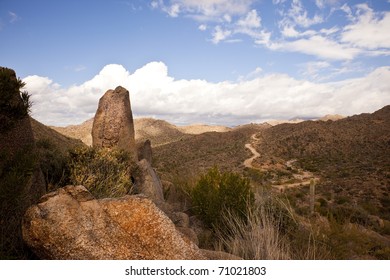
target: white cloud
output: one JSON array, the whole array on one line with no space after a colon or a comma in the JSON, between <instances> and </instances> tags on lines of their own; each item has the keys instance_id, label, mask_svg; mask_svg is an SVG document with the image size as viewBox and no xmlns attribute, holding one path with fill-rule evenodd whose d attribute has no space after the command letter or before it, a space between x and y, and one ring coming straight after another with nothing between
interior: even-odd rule
<instances>
[{"instance_id":1,"label":"white cloud","mask_svg":"<svg viewBox=\"0 0 390 280\"><path fill-rule=\"evenodd\" d=\"M323 0L315 0L315 2L318 8L322 9L322 7L323 9L325 5L325 1Z\"/></svg>"},{"instance_id":2,"label":"white cloud","mask_svg":"<svg viewBox=\"0 0 390 280\"><path fill-rule=\"evenodd\" d=\"M281 32L284 37L296 37L300 36L300 33L296 30L294 26L289 25L285 25L284 27L283 25Z\"/></svg>"},{"instance_id":3,"label":"white cloud","mask_svg":"<svg viewBox=\"0 0 390 280\"><path fill-rule=\"evenodd\" d=\"M317 80L318 79L320 75L322 70L329 68L331 65L329 62L325 61L312 61L305 63L304 68L303 75L310 78L311 79Z\"/></svg>"},{"instance_id":4,"label":"white cloud","mask_svg":"<svg viewBox=\"0 0 390 280\"><path fill-rule=\"evenodd\" d=\"M237 25L243 28L248 28L250 29L255 28L259 28L261 25L261 19L256 10L251 10L246 16L245 18L240 19L237 23Z\"/></svg>"},{"instance_id":5,"label":"white cloud","mask_svg":"<svg viewBox=\"0 0 390 280\"><path fill-rule=\"evenodd\" d=\"M311 18L308 16L308 12L307 11L303 6L300 0L293 0L291 4L291 6L286 15L288 18L288 20L296 25L306 28L316 24L321 23L323 22L323 18L320 15L316 14Z\"/></svg>"},{"instance_id":6,"label":"white cloud","mask_svg":"<svg viewBox=\"0 0 390 280\"><path fill-rule=\"evenodd\" d=\"M232 31L223 29L220 25L216 26L212 35L213 36L211 41L215 44L217 44L222 41L226 40L232 33Z\"/></svg>"},{"instance_id":7,"label":"white cloud","mask_svg":"<svg viewBox=\"0 0 390 280\"><path fill-rule=\"evenodd\" d=\"M354 21L352 24L345 26L342 35L342 42L350 43L351 45L372 50L380 48L390 48L390 12L379 13L375 13L367 4L361 4L356 6L357 8L356 17L354 17Z\"/></svg>"},{"instance_id":8,"label":"white cloud","mask_svg":"<svg viewBox=\"0 0 390 280\"><path fill-rule=\"evenodd\" d=\"M229 23L232 21L232 17L228 14L225 14L223 17L224 20Z\"/></svg>"},{"instance_id":9,"label":"white cloud","mask_svg":"<svg viewBox=\"0 0 390 280\"><path fill-rule=\"evenodd\" d=\"M361 78L347 80L336 83L317 83L294 79L284 74L276 74L262 75L261 68L254 69L253 76L233 82L210 83L204 80L177 80L169 76L167 66L161 62L152 62L130 74L122 65L107 65L92 79L80 85L63 88L48 78L36 76L30 76L23 79L27 84L26 88L31 93L34 104L33 109L33 117L46 124L56 125L77 124L93 116L97 108L98 100L108 89L112 89L119 85L126 87L130 91L133 113L137 116L152 116L165 119L174 123L189 123L200 122L233 125L278 118L286 119L296 116L310 117L334 113L349 115L364 112L371 112L390 103L390 67L384 67L376 69L366 76ZM318 67L326 67L326 62L319 62Z\"/></svg>"},{"instance_id":10,"label":"white cloud","mask_svg":"<svg viewBox=\"0 0 390 280\"><path fill-rule=\"evenodd\" d=\"M232 43L241 42L241 38L230 38L237 34L244 34L252 38L258 44L264 44L269 41L270 34L265 30L261 30L261 18L257 11L250 7L258 0L166 0L155 0L150 4L153 9L160 9L172 17L176 17L181 16L193 19L200 23L198 29L202 31L211 30L211 37L210 41L215 44L222 42Z\"/></svg>"},{"instance_id":11,"label":"white cloud","mask_svg":"<svg viewBox=\"0 0 390 280\"><path fill-rule=\"evenodd\" d=\"M297 52L315 56L320 59L341 60L353 60L360 55L369 56L390 56L390 27L390 12L376 12L366 4L360 4L350 7L346 3L337 9L343 11L346 15L346 19L351 23L343 27L336 26L329 28L308 29L309 26L317 23L321 23L323 19L320 16L309 18L306 11L303 6L301 1L297 0L293 0L288 11L281 11L282 18L279 23L281 38L265 45L272 50L286 51L291 52ZM322 5L335 5L335 1L331 0L327 0L316 3Z\"/></svg>"},{"instance_id":12,"label":"white cloud","mask_svg":"<svg viewBox=\"0 0 390 280\"><path fill-rule=\"evenodd\" d=\"M337 27L335 26L333 27L328 29L324 28L320 29L319 33L320 31L320 33L325 35L328 36L336 33L340 31L341 30Z\"/></svg>"},{"instance_id":13,"label":"white cloud","mask_svg":"<svg viewBox=\"0 0 390 280\"><path fill-rule=\"evenodd\" d=\"M152 2L152 8L161 8L165 12L172 16L170 12L173 9L178 12L172 14L176 16L180 13L191 16L196 19L203 20L217 20L221 18L225 18L225 20L230 17L236 15L241 15L247 13L255 0L171 0L167 1L160 0Z\"/></svg>"},{"instance_id":14,"label":"white cloud","mask_svg":"<svg viewBox=\"0 0 390 280\"><path fill-rule=\"evenodd\" d=\"M208 30L207 29L207 25L206 24L202 24L198 26L198 29L202 31Z\"/></svg>"},{"instance_id":15,"label":"white cloud","mask_svg":"<svg viewBox=\"0 0 390 280\"><path fill-rule=\"evenodd\" d=\"M335 60L351 60L361 53L361 50L357 48L351 47L348 45L339 43L335 41L329 39L323 36L315 35L308 38L304 38L293 41L286 41L279 43L273 43L268 46L274 50L280 50L292 52L298 52L319 57L319 58Z\"/></svg>"},{"instance_id":16,"label":"white cloud","mask_svg":"<svg viewBox=\"0 0 390 280\"><path fill-rule=\"evenodd\" d=\"M339 8L342 10L345 14L346 12L347 17L351 20L353 19L353 16L351 8L345 3L344 5Z\"/></svg>"},{"instance_id":17,"label":"white cloud","mask_svg":"<svg viewBox=\"0 0 390 280\"><path fill-rule=\"evenodd\" d=\"M180 12L180 6L177 4L173 4L173 5L169 7L166 11L171 17L178 17L178 16Z\"/></svg>"}]
</instances>

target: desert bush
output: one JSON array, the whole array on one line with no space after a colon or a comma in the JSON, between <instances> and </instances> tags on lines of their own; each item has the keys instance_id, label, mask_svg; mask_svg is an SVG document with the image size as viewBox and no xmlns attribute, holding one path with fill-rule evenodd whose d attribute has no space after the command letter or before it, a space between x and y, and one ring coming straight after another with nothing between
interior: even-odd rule
<instances>
[{"instance_id":1,"label":"desert bush","mask_svg":"<svg viewBox=\"0 0 390 280\"><path fill-rule=\"evenodd\" d=\"M341 225L334 220L330 220L330 226L326 229L322 230L326 240L326 242L333 254L333 259L350 259L365 258L388 259L390 258L390 251L388 246L388 242L377 236L372 234L363 227L355 224L347 224Z\"/></svg>"},{"instance_id":2,"label":"desert bush","mask_svg":"<svg viewBox=\"0 0 390 280\"><path fill-rule=\"evenodd\" d=\"M275 208L269 207L273 204L257 201L257 207L249 205L247 211L247 218L245 221L235 214L229 211L224 211L223 218L230 230L230 234L226 235L223 231L217 233L219 237L219 248L247 260L254 260L265 259L270 260L291 259L287 240L281 232L280 227L283 220L282 213L275 214Z\"/></svg>"},{"instance_id":3,"label":"desert bush","mask_svg":"<svg viewBox=\"0 0 390 280\"><path fill-rule=\"evenodd\" d=\"M26 91L22 91L22 88L26 85L23 81L18 78L15 78L14 73L11 69L4 68L0 68L0 132L6 131L12 127L16 121L25 118L28 114L32 104L30 96ZM21 97L21 99L16 99L17 95Z\"/></svg>"},{"instance_id":4,"label":"desert bush","mask_svg":"<svg viewBox=\"0 0 390 280\"><path fill-rule=\"evenodd\" d=\"M88 147L89 148L78 148L70 152L69 168L70 182L74 185L84 185L96 198L115 197L119 197L132 192L133 183L131 178L138 169L136 164L130 161L130 155L123 151L118 150L100 149Z\"/></svg>"},{"instance_id":5,"label":"desert bush","mask_svg":"<svg viewBox=\"0 0 390 280\"><path fill-rule=\"evenodd\" d=\"M69 183L69 169L67 168L67 164L69 159L69 155L67 153L61 152L55 144L49 139L41 139L36 142L37 149L39 156L39 160L41 169L44 175L48 191L51 191L59 187L61 187Z\"/></svg>"},{"instance_id":6,"label":"desert bush","mask_svg":"<svg viewBox=\"0 0 390 280\"><path fill-rule=\"evenodd\" d=\"M228 212L242 220L245 221L248 214L248 210L254 203L254 194L251 189L250 184L248 179L242 177L238 174L230 172L221 173L216 166L201 177L191 192L192 203L194 211L205 224L208 228L222 228L228 231L228 226L223 218L224 213Z\"/></svg>"},{"instance_id":7,"label":"desert bush","mask_svg":"<svg viewBox=\"0 0 390 280\"><path fill-rule=\"evenodd\" d=\"M20 223L23 215L30 203L31 198L26 187L31 179L37 164L37 158L33 150L33 146L27 146L12 155L5 151L0 151L0 239L0 259L25 259L30 257L28 251L25 247L22 238Z\"/></svg>"}]
</instances>

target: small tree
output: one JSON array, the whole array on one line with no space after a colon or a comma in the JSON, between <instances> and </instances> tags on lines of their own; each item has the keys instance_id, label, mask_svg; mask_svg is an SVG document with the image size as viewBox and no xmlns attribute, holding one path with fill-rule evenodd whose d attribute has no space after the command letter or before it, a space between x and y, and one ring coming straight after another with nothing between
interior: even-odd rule
<instances>
[{"instance_id":1,"label":"small tree","mask_svg":"<svg viewBox=\"0 0 390 280\"><path fill-rule=\"evenodd\" d=\"M247 215L254 203L254 195L251 189L249 180L240 176L241 175L231 172L221 173L216 166L201 177L191 193L193 208L195 212L205 224L207 226L212 229L214 228L229 230L223 218L224 213L228 212L238 217L244 221L247 219Z\"/></svg>"}]
</instances>

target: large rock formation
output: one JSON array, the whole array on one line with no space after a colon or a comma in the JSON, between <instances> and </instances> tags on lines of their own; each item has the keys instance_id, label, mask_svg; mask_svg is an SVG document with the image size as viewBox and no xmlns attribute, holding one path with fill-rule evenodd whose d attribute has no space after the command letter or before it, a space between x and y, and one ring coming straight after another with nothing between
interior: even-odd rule
<instances>
[{"instance_id":1,"label":"large rock formation","mask_svg":"<svg viewBox=\"0 0 390 280\"><path fill-rule=\"evenodd\" d=\"M41 199L40 203L29 208L26 212L22 226L24 240L40 258L47 259L177 259L205 259L196 245L183 238L169 218L162 213L150 200L142 196L125 196L121 198L96 200L83 186L69 186L46 195Z\"/></svg>"},{"instance_id":2,"label":"large rock formation","mask_svg":"<svg viewBox=\"0 0 390 280\"><path fill-rule=\"evenodd\" d=\"M135 179L134 190L135 193L142 194L146 196L146 197L150 199L160 207L161 207L164 202L163 189L162 184L158 176L155 171L150 164L146 159L142 159L142 160L138 162L139 171L134 178Z\"/></svg>"},{"instance_id":3,"label":"large rock formation","mask_svg":"<svg viewBox=\"0 0 390 280\"><path fill-rule=\"evenodd\" d=\"M24 251L23 246L24 246L20 232L20 225L22 217L25 211L31 204L36 203L46 190L45 180L38 161L33 132L28 114L28 106L21 96L21 90L23 83L17 78L14 70L6 68L0 67L0 218L0 258L24 258Z\"/></svg>"},{"instance_id":4,"label":"large rock formation","mask_svg":"<svg viewBox=\"0 0 390 280\"><path fill-rule=\"evenodd\" d=\"M109 90L100 98L98 108L95 115L92 130L92 144L94 147L115 148L122 149L130 153L134 160L137 160L137 151L135 143L135 138L133 118L131 108L129 93L125 88L119 86L114 90Z\"/></svg>"}]
</instances>

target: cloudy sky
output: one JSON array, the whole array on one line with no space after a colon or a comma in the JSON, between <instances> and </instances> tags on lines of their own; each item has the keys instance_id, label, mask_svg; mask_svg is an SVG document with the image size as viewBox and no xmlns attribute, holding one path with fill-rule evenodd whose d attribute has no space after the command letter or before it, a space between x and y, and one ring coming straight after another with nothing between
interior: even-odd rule
<instances>
[{"instance_id":1,"label":"cloudy sky","mask_svg":"<svg viewBox=\"0 0 390 280\"><path fill-rule=\"evenodd\" d=\"M99 99L106 90L121 85L130 90L133 113L137 117L148 116L167 120L176 124L201 123L235 125L272 119L310 118L330 114L350 115L377 110L390 103L390 0L361 1L331 0L197 0L86 0L80 1L24 0L0 0L0 65L13 68L25 82L34 102L33 117L46 124L55 125L77 124L94 116Z\"/></svg>"}]
</instances>

